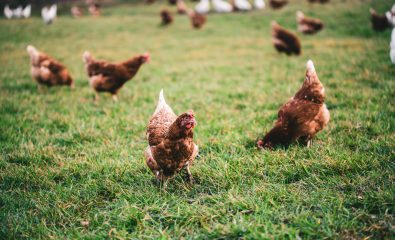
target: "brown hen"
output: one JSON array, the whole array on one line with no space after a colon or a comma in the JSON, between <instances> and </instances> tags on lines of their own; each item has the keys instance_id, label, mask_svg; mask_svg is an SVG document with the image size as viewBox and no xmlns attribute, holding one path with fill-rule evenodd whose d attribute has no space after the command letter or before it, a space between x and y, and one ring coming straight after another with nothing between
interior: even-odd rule
<instances>
[{"instance_id":1,"label":"brown hen","mask_svg":"<svg viewBox=\"0 0 395 240\"><path fill-rule=\"evenodd\" d=\"M258 148L272 148L278 145L287 146L296 141L299 140L303 141L309 148L312 138L328 124L330 118L330 114L324 102L325 98L325 90L317 75L312 61L310 59L307 63L307 67L306 76L301 89L286 103L281 107L278 113L278 118L273 128L267 133L263 139L257 141Z\"/></svg>"},{"instance_id":2,"label":"brown hen","mask_svg":"<svg viewBox=\"0 0 395 240\"><path fill-rule=\"evenodd\" d=\"M280 26L277 22L273 21L272 21L271 25L272 29L272 41L274 46L279 53L283 52L287 54L288 55L293 55L291 54L299 55L301 52L301 45L299 40L297 36L293 33Z\"/></svg>"},{"instance_id":3,"label":"brown hen","mask_svg":"<svg viewBox=\"0 0 395 240\"><path fill-rule=\"evenodd\" d=\"M191 24L193 28L198 29L202 28L202 27L206 22L207 20L205 15L200 14L195 11L190 10L189 9L188 14L190 18Z\"/></svg>"},{"instance_id":4,"label":"brown hen","mask_svg":"<svg viewBox=\"0 0 395 240\"><path fill-rule=\"evenodd\" d=\"M182 0L177 0L177 10L178 14L187 14L188 8L184 1Z\"/></svg>"},{"instance_id":5,"label":"brown hen","mask_svg":"<svg viewBox=\"0 0 395 240\"><path fill-rule=\"evenodd\" d=\"M134 77L138 71L142 64L150 61L150 57L149 53L138 55L123 62L116 64L110 63L106 61L99 61L95 60L91 54L86 51L83 55L83 59L89 79L90 84L96 92L96 101L99 99L98 92L110 92L113 96L113 100L117 102L117 94L120 89L126 82Z\"/></svg>"},{"instance_id":6,"label":"brown hen","mask_svg":"<svg viewBox=\"0 0 395 240\"><path fill-rule=\"evenodd\" d=\"M160 13L161 19L161 24L164 25L168 25L172 23L173 22L173 18L171 14L168 10L164 9L163 10L162 9Z\"/></svg>"},{"instance_id":7,"label":"brown hen","mask_svg":"<svg viewBox=\"0 0 395 240\"><path fill-rule=\"evenodd\" d=\"M155 175L157 180L166 182L182 169L185 169L188 175L190 182L193 182L193 178L190 171L190 167L198 153L198 147L193 141L193 130L196 124L196 120L192 111L187 112L182 114L177 117L171 108L165 101L162 90L159 96L159 101L157 107L148 124L147 133L148 146L145 151L146 163L151 170Z\"/></svg>"},{"instance_id":8,"label":"brown hen","mask_svg":"<svg viewBox=\"0 0 395 240\"><path fill-rule=\"evenodd\" d=\"M372 27L375 31L383 31L386 29L391 27L391 26L386 16L384 15L378 15L376 11L372 8L370 8L371 19Z\"/></svg>"},{"instance_id":9,"label":"brown hen","mask_svg":"<svg viewBox=\"0 0 395 240\"><path fill-rule=\"evenodd\" d=\"M301 11L297 11L296 15L298 27L298 31L303 33L306 34L314 34L320 31L323 27L324 26L321 20L314 18L306 17Z\"/></svg>"},{"instance_id":10,"label":"brown hen","mask_svg":"<svg viewBox=\"0 0 395 240\"><path fill-rule=\"evenodd\" d=\"M46 54L38 51L35 47L30 45L27 47L27 51L30 57L31 63L31 75L35 81L41 85L45 85L49 87L59 85L67 85L74 88L74 82L68 71L65 66L52 58Z\"/></svg>"},{"instance_id":11,"label":"brown hen","mask_svg":"<svg viewBox=\"0 0 395 240\"><path fill-rule=\"evenodd\" d=\"M269 2L269 6L270 5L272 9L280 9L287 4L288 4L288 1L286 0L270 0Z\"/></svg>"}]
</instances>

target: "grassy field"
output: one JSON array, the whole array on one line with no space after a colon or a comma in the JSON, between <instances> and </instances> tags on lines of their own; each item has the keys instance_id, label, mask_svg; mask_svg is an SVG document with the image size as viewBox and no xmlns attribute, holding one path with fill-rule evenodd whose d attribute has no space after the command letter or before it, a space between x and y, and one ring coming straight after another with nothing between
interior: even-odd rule
<instances>
[{"instance_id":1,"label":"grassy field","mask_svg":"<svg viewBox=\"0 0 395 240\"><path fill-rule=\"evenodd\" d=\"M308 5L305 0L296 0L280 11L266 10L225 15L211 14L205 27L201 31L192 30L186 16L176 16L174 24L165 28L159 27L159 10L166 4L158 3L150 6L124 4L105 9L101 18L84 17L76 20L65 14L50 26L45 26L38 17L24 20L0 21L0 238L73 239L77 238L188 239L238 238L259 239L301 239L335 238L350 239L369 238L378 239L394 237L395 168L394 164L395 122L395 66L390 63L389 54L390 30L378 33L371 30L368 10L372 5L380 12L389 9L393 1L332 0L328 5ZM163 88L169 103L177 114L193 108L198 122L195 132L196 141L200 147L200 156L191 170L198 182L191 187L179 175L169 183L166 193L153 181L154 177L145 165L143 153L146 146L145 131L148 120L155 108L159 91ZM330 125L317 136L311 148L294 145L287 149L260 152L255 149L255 140L272 127L279 107L298 90L304 78L306 60L311 58L326 89L328 107L331 113ZM88 84L81 57L85 49L98 58L119 61L146 51L151 52L152 62L143 66L137 76L120 91L118 103L113 102L110 95L102 94L98 105L93 102L93 93ZM29 60L26 50L27 44L32 44L63 62L69 69L76 82L76 89L50 88L40 93L29 75ZM299 8L308 15L321 18L326 24L325 30L315 36L300 36L303 50L302 56L292 57L277 54L271 44L270 21L275 20L296 32L295 13Z\"/></svg>"}]
</instances>

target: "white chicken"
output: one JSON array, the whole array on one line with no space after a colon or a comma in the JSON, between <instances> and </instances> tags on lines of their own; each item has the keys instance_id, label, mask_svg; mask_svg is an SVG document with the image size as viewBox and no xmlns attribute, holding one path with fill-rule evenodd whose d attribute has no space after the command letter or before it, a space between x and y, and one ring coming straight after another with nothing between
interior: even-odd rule
<instances>
[{"instance_id":1,"label":"white chicken","mask_svg":"<svg viewBox=\"0 0 395 240\"><path fill-rule=\"evenodd\" d=\"M263 9L265 8L265 4L264 0L255 0L254 3L254 7L257 9Z\"/></svg>"},{"instance_id":2,"label":"white chicken","mask_svg":"<svg viewBox=\"0 0 395 240\"><path fill-rule=\"evenodd\" d=\"M4 14L7 19L11 19L13 16L13 12L9 7L7 4L4 8Z\"/></svg>"},{"instance_id":3,"label":"white chicken","mask_svg":"<svg viewBox=\"0 0 395 240\"><path fill-rule=\"evenodd\" d=\"M45 7L43 8L41 12L42 18L45 24L51 24L55 19L57 15L57 5L55 4L50 7L51 8Z\"/></svg>"},{"instance_id":4,"label":"white chicken","mask_svg":"<svg viewBox=\"0 0 395 240\"><path fill-rule=\"evenodd\" d=\"M234 0L234 4L235 8L236 9L240 11L248 11L252 9L252 7L250 3L246 0Z\"/></svg>"},{"instance_id":5,"label":"white chicken","mask_svg":"<svg viewBox=\"0 0 395 240\"><path fill-rule=\"evenodd\" d=\"M231 4L223 0L212 0L213 7L216 12L221 13L225 13L232 12L233 8Z\"/></svg>"},{"instance_id":6,"label":"white chicken","mask_svg":"<svg viewBox=\"0 0 395 240\"><path fill-rule=\"evenodd\" d=\"M24 8L22 12L23 17L25 18L29 18L31 14L31 6L30 4Z\"/></svg>"},{"instance_id":7,"label":"white chicken","mask_svg":"<svg viewBox=\"0 0 395 240\"><path fill-rule=\"evenodd\" d=\"M389 23L392 27L395 27L395 4L394 4L391 9L391 10L386 12L385 15Z\"/></svg>"},{"instance_id":8,"label":"white chicken","mask_svg":"<svg viewBox=\"0 0 395 240\"><path fill-rule=\"evenodd\" d=\"M201 0L195 7L195 11L200 14L207 14L210 10L210 5L209 0Z\"/></svg>"},{"instance_id":9,"label":"white chicken","mask_svg":"<svg viewBox=\"0 0 395 240\"><path fill-rule=\"evenodd\" d=\"M23 10L22 6L18 6L17 8L13 10L13 16L16 18L21 18L22 16Z\"/></svg>"},{"instance_id":10,"label":"white chicken","mask_svg":"<svg viewBox=\"0 0 395 240\"><path fill-rule=\"evenodd\" d=\"M395 28L393 28L391 35L390 51L390 57L393 64L395 64Z\"/></svg>"}]
</instances>

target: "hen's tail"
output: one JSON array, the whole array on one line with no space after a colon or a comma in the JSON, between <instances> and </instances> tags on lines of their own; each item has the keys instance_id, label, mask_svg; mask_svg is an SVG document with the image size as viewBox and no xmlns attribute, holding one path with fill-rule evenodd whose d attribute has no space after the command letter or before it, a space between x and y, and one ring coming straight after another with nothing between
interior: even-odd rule
<instances>
[{"instance_id":1,"label":"hen's tail","mask_svg":"<svg viewBox=\"0 0 395 240\"><path fill-rule=\"evenodd\" d=\"M304 15L302 11L297 11L296 13L297 21L301 21L304 17Z\"/></svg>"},{"instance_id":2,"label":"hen's tail","mask_svg":"<svg viewBox=\"0 0 395 240\"><path fill-rule=\"evenodd\" d=\"M89 63L93 62L93 58L90 52L89 51L85 51L83 55L83 58L82 58L85 64L89 64Z\"/></svg>"},{"instance_id":3,"label":"hen's tail","mask_svg":"<svg viewBox=\"0 0 395 240\"><path fill-rule=\"evenodd\" d=\"M163 90L162 88L159 94L159 98L157 106L155 111L153 115L157 114L159 111L163 109L170 110L172 111L170 107L167 104L164 97Z\"/></svg>"},{"instance_id":4,"label":"hen's tail","mask_svg":"<svg viewBox=\"0 0 395 240\"><path fill-rule=\"evenodd\" d=\"M306 69L308 73L311 73L315 72L315 68L312 60L308 60L306 65Z\"/></svg>"}]
</instances>

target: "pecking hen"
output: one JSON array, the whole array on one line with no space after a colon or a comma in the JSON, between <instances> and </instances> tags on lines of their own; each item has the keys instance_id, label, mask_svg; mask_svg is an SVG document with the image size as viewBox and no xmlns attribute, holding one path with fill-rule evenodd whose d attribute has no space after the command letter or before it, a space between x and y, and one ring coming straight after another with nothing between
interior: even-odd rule
<instances>
[{"instance_id":1,"label":"pecking hen","mask_svg":"<svg viewBox=\"0 0 395 240\"><path fill-rule=\"evenodd\" d=\"M286 0L271 0L269 1L269 5L270 5L272 9L280 9L286 5L287 3L288 5L288 1Z\"/></svg>"},{"instance_id":2,"label":"pecking hen","mask_svg":"<svg viewBox=\"0 0 395 240\"><path fill-rule=\"evenodd\" d=\"M173 18L171 14L168 10L164 9L163 10L162 9L160 13L161 21L161 25L166 26L166 25L170 25L173 21Z\"/></svg>"},{"instance_id":3,"label":"pecking hen","mask_svg":"<svg viewBox=\"0 0 395 240\"><path fill-rule=\"evenodd\" d=\"M53 23L57 16L57 6L58 5L54 4L50 7L46 7L42 8L41 13L42 18L45 24L49 24Z\"/></svg>"},{"instance_id":4,"label":"pecking hen","mask_svg":"<svg viewBox=\"0 0 395 240\"><path fill-rule=\"evenodd\" d=\"M97 3L91 3L90 5L89 3L88 9L89 13L93 16L95 17L99 17L101 14L101 5Z\"/></svg>"},{"instance_id":5,"label":"pecking hen","mask_svg":"<svg viewBox=\"0 0 395 240\"><path fill-rule=\"evenodd\" d=\"M191 24L193 28L198 29L202 28L204 24L205 24L207 20L205 15L199 14L199 13L195 11L189 10L188 13L189 19L190 17Z\"/></svg>"},{"instance_id":6,"label":"pecking hen","mask_svg":"<svg viewBox=\"0 0 395 240\"><path fill-rule=\"evenodd\" d=\"M81 8L77 6L72 6L70 10L71 14L74 18L78 18L83 16L83 12L82 8Z\"/></svg>"},{"instance_id":7,"label":"pecking hen","mask_svg":"<svg viewBox=\"0 0 395 240\"><path fill-rule=\"evenodd\" d=\"M65 66L57 61L53 59L46 54L38 51L35 47L30 45L27 47L27 51L30 57L31 65L31 75L35 81L41 85L45 85L49 87L59 85L67 85L73 88L74 84L73 80Z\"/></svg>"},{"instance_id":8,"label":"pecking hen","mask_svg":"<svg viewBox=\"0 0 395 240\"><path fill-rule=\"evenodd\" d=\"M183 0L177 0L177 13L180 14L187 14L188 7L187 6Z\"/></svg>"},{"instance_id":9,"label":"pecking hen","mask_svg":"<svg viewBox=\"0 0 395 240\"><path fill-rule=\"evenodd\" d=\"M105 61L101 61L95 60L91 54L86 51L83 55L83 59L89 79L90 84L96 92L96 96L95 100L98 101L99 97L97 92L110 92L113 96L113 100L117 102L117 94L120 89L126 82L134 77L138 71L142 64L146 63L150 61L150 57L149 53L138 55L123 62L115 64Z\"/></svg>"},{"instance_id":10,"label":"pecking hen","mask_svg":"<svg viewBox=\"0 0 395 240\"><path fill-rule=\"evenodd\" d=\"M322 30L323 26L324 26L321 20L319 19L306 17L301 11L297 11L296 16L298 27L298 31L301 32L305 34L314 34Z\"/></svg>"},{"instance_id":11,"label":"pecking hen","mask_svg":"<svg viewBox=\"0 0 395 240\"><path fill-rule=\"evenodd\" d=\"M312 138L328 124L330 118L330 114L324 102L325 98L325 90L318 77L314 67L313 63L310 59L307 63L306 77L300 90L286 103L281 107L278 113L278 118L273 128L267 133L263 139L257 141L258 148L268 148L270 149L278 145L287 146L298 140L302 140L309 148Z\"/></svg>"},{"instance_id":12,"label":"pecking hen","mask_svg":"<svg viewBox=\"0 0 395 240\"><path fill-rule=\"evenodd\" d=\"M372 28L376 31L383 31L390 27L391 25L388 20L386 16L387 15L381 15L377 14L377 12L372 8L370 8L371 20Z\"/></svg>"},{"instance_id":13,"label":"pecking hen","mask_svg":"<svg viewBox=\"0 0 395 240\"><path fill-rule=\"evenodd\" d=\"M252 5L246 0L233 0L233 6L236 11L250 11L252 9Z\"/></svg>"},{"instance_id":14,"label":"pecking hen","mask_svg":"<svg viewBox=\"0 0 395 240\"><path fill-rule=\"evenodd\" d=\"M212 0L212 3L214 11L218 13L228 13L233 11L233 8L231 4L226 1L222 0Z\"/></svg>"},{"instance_id":15,"label":"pecking hen","mask_svg":"<svg viewBox=\"0 0 395 240\"><path fill-rule=\"evenodd\" d=\"M200 0L200 1L195 7L195 12L199 14L207 14L210 10L210 4L209 0Z\"/></svg>"},{"instance_id":16,"label":"pecking hen","mask_svg":"<svg viewBox=\"0 0 395 240\"><path fill-rule=\"evenodd\" d=\"M161 90L157 107L148 124L147 133L148 146L145 151L146 163L147 165L155 175L157 180L166 182L181 170L185 169L192 184L193 178L190 171L190 167L198 153L198 147L193 141L193 130L196 124L197 124L192 110L177 116L166 102L163 95L163 90Z\"/></svg>"},{"instance_id":17,"label":"pecking hen","mask_svg":"<svg viewBox=\"0 0 395 240\"><path fill-rule=\"evenodd\" d=\"M301 45L299 40L297 36L296 35L280 26L277 22L273 21L272 21L271 25L272 29L272 41L274 46L279 53L284 52L288 55L293 55L291 54L300 55L301 53Z\"/></svg>"},{"instance_id":18,"label":"pecking hen","mask_svg":"<svg viewBox=\"0 0 395 240\"><path fill-rule=\"evenodd\" d=\"M324 4L329 2L331 0L307 0L311 3L319 3Z\"/></svg>"}]
</instances>

